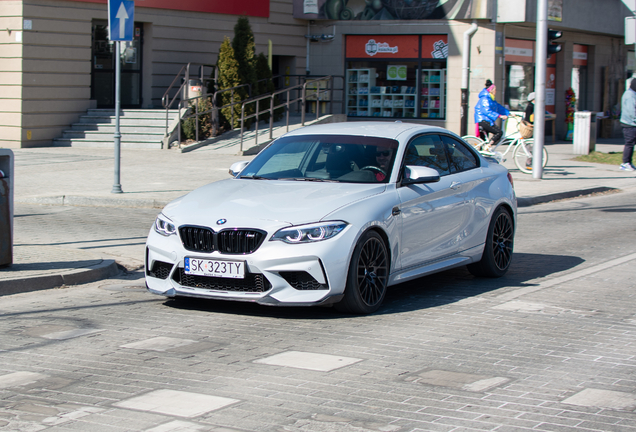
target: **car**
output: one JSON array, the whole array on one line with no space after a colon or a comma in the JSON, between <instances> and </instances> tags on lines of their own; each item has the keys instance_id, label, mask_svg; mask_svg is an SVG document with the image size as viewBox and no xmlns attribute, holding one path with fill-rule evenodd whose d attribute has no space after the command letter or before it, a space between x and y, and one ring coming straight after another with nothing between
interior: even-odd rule
<instances>
[{"instance_id":1,"label":"car","mask_svg":"<svg viewBox=\"0 0 636 432\"><path fill-rule=\"evenodd\" d=\"M440 271L463 266L476 276L502 277L511 265L517 209L512 177L496 160L483 157L454 133L442 128L398 121L394 122L345 122L303 127L274 140L250 161L238 162L230 167L231 178L207 184L168 204L159 214L146 240L145 281L149 292L168 297L189 297L254 302L264 305L291 306L332 305L341 312L367 315L380 309L388 287Z\"/></svg>"}]
</instances>

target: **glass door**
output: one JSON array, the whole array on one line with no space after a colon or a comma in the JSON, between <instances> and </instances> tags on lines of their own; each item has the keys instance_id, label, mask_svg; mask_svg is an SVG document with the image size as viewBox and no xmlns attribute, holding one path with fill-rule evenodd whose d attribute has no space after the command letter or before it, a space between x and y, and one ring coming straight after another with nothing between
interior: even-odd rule
<instances>
[{"instance_id":1,"label":"glass door","mask_svg":"<svg viewBox=\"0 0 636 432\"><path fill-rule=\"evenodd\" d=\"M91 88L91 99L97 100L97 108L115 108L115 60L119 58L121 69L121 108L141 108L141 89L142 37L143 33L141 24L137 23L135 25L133 41L120 43L120 52L116 56L115 49L116 44L108 40L108 22L95 20L92 26L92 55Z\"/></svg>"}]
</instances>

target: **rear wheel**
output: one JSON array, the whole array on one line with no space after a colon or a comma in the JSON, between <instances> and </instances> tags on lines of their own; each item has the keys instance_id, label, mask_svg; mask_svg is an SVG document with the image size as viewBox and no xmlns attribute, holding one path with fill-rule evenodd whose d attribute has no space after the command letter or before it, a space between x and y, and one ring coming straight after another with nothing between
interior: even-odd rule
<instances>
[{"instance_id":1,"label":"rear wheel","mask_svg":"<svg viewBox=\"0 0 636 432\"><path fill-rule=\"evenodd\" d=\"M533 139L523 139L515 148L513 153L513 157L516 165L519 169L521 171L528 174L532 174L532 155L534 143ZM543 146L542 151L543 158L542 159L542 166L545 167L548 161L548 155L547 150Z\"/></svg>"},{"instance_id":2,"label":"rear wheel","mask_svg":"<svg viewBox=\"0 0 636 432\"><path fill-rule=\"evenodd\" d=\"M484 146L484 141L481 139L475 136L465 136L461 138L467 143L477 150L482 150L483 144Z\"/></svg>"},{"instance_id":3,"label":"rear wheel","mask_svg":"<svg viewBox=\"0 0 636 432\"><path fill-rule=\"evenodd\" d=\"M348 273L346 286L343 300L335 305L336 309L342 312L358 314L369 314L378 310L386 294L389 270L389 258L385 242L376 231L368 231L362 235L354 250Z\"/></svg>"},{"instance_id":4,"label":"rear wheel","mask_svg":"<svg viewBox=\"0 0 636 432\"><path fill-rule=\"evenodd\" d=\"M511 263L514 243L514 230L512 217L508 211L502 207L498 207L491 220L482 257L480 261L467 266L468 270L475 276L492 277L501 277L506 273Z\"/></svg>"}]
</instances>

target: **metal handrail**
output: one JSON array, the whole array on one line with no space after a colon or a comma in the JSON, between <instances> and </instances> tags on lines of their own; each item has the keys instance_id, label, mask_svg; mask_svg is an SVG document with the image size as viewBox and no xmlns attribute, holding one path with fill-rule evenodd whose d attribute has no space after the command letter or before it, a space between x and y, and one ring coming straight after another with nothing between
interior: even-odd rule
<instances>
[{"instance_id":1,"label":"metal handrail","mask_svg":"<svg viewBox=\"0 0 636 432\"><path fill-rule=\"evenodd\" d=\"M241 111L240 153L243 153L243 140L245 120L256 117L255 128L255 145L258 145L258 116L265 113L269 112L270 117L269 132L269 140L273 139L273 120L275 110L282 107L286 107L286 131L289 132L289 105L301 101L301 125L304 127L307 96L307 84L317 83L314 94L316 98L316 120L320 115L320 94L327 93L333 88L333 76L326 76L315 79L306 81L305 83L279 90L269 94L260 96L243 101ZM283 93L287 94L286 102L275 106L274 103L276 96ZM245 107L251 103L256 103L256 108L255 113L245 116ZM269 108L262 111L259 108L259 102L266 99L270 100ZM290 93L295 90L301 90L301 96L290 101ZM327 80L330 84L322 91L320 83ZM331 112L332 108L332 100L329 100Z\"/></svg>"},{"instance_id":2,"label":"metal handrail","mask_svg":"<svg viewBox=\"0 0 636 432\"><path fill-rule=\"evenodd\" d=\"M168 87L161 99L163 108L166 108L166 126L165 135L169 135L169 111L177 98L177 97L181 97L179 104L179 111L181 108L181 104L183 100L184 88L189 85L190 77L190 69L193 65L192 63L188 63L182 67ZM218 79L218 71L215 65L203 64L196 64L193 66L199 66L199 78L201 82L214 81L216 85ZM203 67L210 67L214 68L215 78L204 78L203 73ZM171 99L169 95L180 77L183 81Z\"/></svg>"}]
</instances>

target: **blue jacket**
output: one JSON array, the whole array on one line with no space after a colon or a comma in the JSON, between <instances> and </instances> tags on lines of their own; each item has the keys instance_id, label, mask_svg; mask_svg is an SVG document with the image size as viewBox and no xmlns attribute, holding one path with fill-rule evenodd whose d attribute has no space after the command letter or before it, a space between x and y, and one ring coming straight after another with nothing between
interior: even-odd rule
<instances>
[{"instance_id":1,"label":"blue jacket","mask_svg":"<svg viewBox=\"0 0 636 432\"><path fill-rule=\"evenodd\" d=\"M636 92L629 87L624 93L622 97L621 104L621 113L620 122L625 125L632 127L636 127Z\"/></svg>"},{"instance_id":2,"label":"blue jacket","mask_svg":"<svg viewBox=\"0 0 636 432\"><path fill-rule=\"evenodd\" d=\"M510 111L491 98L490 93L484 88L479 94L479 100L475 108L474 120L476 124L482 121L488 121L490 125L493 125L495 120L501 115L510 115Z\"/></svg>"}]
</instances>

